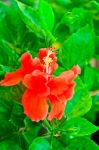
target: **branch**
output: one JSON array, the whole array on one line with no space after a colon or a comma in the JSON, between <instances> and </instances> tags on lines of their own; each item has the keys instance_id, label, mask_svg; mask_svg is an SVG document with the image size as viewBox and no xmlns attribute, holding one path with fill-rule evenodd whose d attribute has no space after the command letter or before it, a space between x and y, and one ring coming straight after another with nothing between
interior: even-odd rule
<instances>
[{"instance_id":1,"label":"branch","mask_svg":"<svg viewBox=\"0 0 99 150\"><path fill-rule=\"evenodd\" d=\"M99 95L99 90L95 90L97 91L91 91L90 94L92 96Z\"/></svg>"}]
</instances>

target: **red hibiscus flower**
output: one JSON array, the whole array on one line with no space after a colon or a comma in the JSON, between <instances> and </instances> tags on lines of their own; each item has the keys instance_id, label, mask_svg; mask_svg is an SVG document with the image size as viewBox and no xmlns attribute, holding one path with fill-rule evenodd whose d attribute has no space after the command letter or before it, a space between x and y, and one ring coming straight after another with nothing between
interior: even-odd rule
<instances>
[{"instance_id":1,"label":"red hibiscus flower","mask_svg":"<svg viewBox=\"0 0 99 150\"><path fill-rule=\"evenodd\" d=\"M5 79L0 82L1 85L9 86L10 85L14 85L21 81L22 81L25 87L27 88L25 92L22 97L22 104L24 108L24 113L32 120L37 122L44 119L48 116L48 120L51 120L55 118L60 119L62 118L67 101L68 100L72 98L74 91L75 82L74 81L75 77L80 73L80 69L79 66L74 66L71 70L64 72L59 76L55 78L52 74L54 71L58 66L57 62L56 64L57 59L55 53L56 52L53 52L51 48L43 48L45 49L40 49L38 56L39 58L32 59L31 55L28 53L23 54L20 60L21 60L21 66L17 71L10 73L5 74ZM48 101L49 101L51 105L51 109L52 110L48 111L49 105L48 106Z\"/></svg>"},{"instance_id":2,"label":"red hibiscus flower","mask_svg":"<svg viewBox=\"0 0 99 150\"><path fill-rule=\"evenodd\" d=\"M5 76L4 80L1 81L0 84L6 86L10 86L18 84L19 82L23 80L25 75L30 73L34 70L37 69L43 71L43 67L40 63L40 62L39 58L32 59L32 55L31 57L30 53L27 52L23 54L20 59L21 63L21 67L17 70L15 72L7 73Z\"/></svg>"},{"instance_id":3,"label":"red hibiscus flower","mask_svg":"<svg viewBox=\"0 0 99 150\"><path fill-rule=\"evenodd\" d=\"M54 50L53 52L51 46L50 48L46 48L40 49L39 54L38 52L38 56L42 63L44 64L45 68L45 72L49 74L52 74L58 66L57 62L56 64L57 58Z\"/></svg>"}]
</instances>

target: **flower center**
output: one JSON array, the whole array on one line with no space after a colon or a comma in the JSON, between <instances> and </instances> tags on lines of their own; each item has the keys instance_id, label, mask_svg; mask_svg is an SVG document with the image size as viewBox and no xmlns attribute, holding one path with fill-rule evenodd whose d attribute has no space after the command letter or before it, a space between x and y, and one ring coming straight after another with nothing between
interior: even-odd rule
<instances>
[{"instance_id":1,"label":"flower center","mask_svg":"<svg viewBox=\"0 0 99 150\"><path fill-rule=\"evenodd\" d=\"M50 62L51 64L53 60L52 59L50 56L53 52L50 50L49 49L47 56L43 58L46 68L46 73L49 74L49 68Z\"/></svg>"}]
</instances>

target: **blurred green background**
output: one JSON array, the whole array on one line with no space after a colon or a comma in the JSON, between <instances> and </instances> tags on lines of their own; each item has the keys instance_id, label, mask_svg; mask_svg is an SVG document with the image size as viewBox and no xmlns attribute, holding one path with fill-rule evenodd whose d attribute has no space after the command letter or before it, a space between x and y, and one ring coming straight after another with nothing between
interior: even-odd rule
<instances>
[{"instance_id":1,"label":"blurred green background","mask_svg":"<svg viewBox=\"0 0 99 150\"><path fill-rule=\"evenodd\" d=\"M0 3L0 79L4 78L5 73L16 70L20 64L19 59L22 54L27 51L31 53L33 57L37 56L38 50L44 47L48 47L52 45L57 46L57 43L60 44L57 54L59 67L54 74L57 76L62 72L68 69L77 64L81 67L82 71L81 75L76 80L77 85L75 90L75 94L71 101L67 105L65 112L65 115L75 118L81 116L88 120L95 125L99 127L99 1L97 0L46 0L45 2L38 0L1 0ZM40 129L42 128L41 123L36 124L31 122L23 113L23 109L20 103L22 94L25 88L20 84L13 87L0 87L0 150L12 149L19 150L25 150L31 142L36 137L42 134ZM67 150L84 150L82 149L91 150L99 150L95 143L99 144L99 130L90 136L92 143L84 137L84 138L79 136L74 139L71 138L69 142L65 141L68 146ZM61 147L59 142L53 150L58 147ZM29 130L25 130L23 129L29 125ZM55 145L57 139L54 139L53 145ZM68 136L65 135L62 140L67 138ZM82 140L82 144L77 147L77 146ZM18 141L17 143L14 141ZM93 141L95 142L93 145Z\"/></svg>"}]
</instances>

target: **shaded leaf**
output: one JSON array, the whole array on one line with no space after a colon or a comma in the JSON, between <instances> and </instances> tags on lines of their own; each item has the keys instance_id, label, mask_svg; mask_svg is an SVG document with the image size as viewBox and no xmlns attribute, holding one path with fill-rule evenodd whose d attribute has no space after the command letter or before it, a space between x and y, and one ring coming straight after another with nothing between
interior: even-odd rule
<instances>
[{"instance_id":1,"label":"shaded leaf","mask_svg":"<svg viewBox=\"0 0 99 150\"><path fill-rule=\"evenodd\" d=\"M25 125L25 129L22 133L27 142L30 144L32 143L33 139L37 137L39 133L41 128L41 124L39 123L32 122L29 118L26 117L24 121Z\"/></svg>"},{"instance_id":2,"label":"shaded leaf","mask_svg":"<svg viewBox=\"0 0 99 150\"><path fill-rule=\"evenodd\" d=\"M51 30L52 30L54 23L54 15L51 7L46 1L42 0L40 1L39 2L38 8L36 8L36 9L30 6L28 6L20 2L17 2L18 6L20 10L20 14L23 20L32 32L34 32L41 37L43 36L44 37L49 37L47 36L51 37L50 36L53 38L51 35L50 29ZM45 11L45 8L47 8L47 11Z\"/></svg>"},{"instance_id":3,"label":"shaded leaf","mask_svg":"<svg viewBox=\"0 0 99 150\"><path fill-rule=\"evenodd\" d=\"M22 150L20 146L15 142L11 140L5 140L1 142L0 143L0 150L9 150L13 149L14 150Z\"/></svg>"},{"instance_id":4,"label":"shaded leaf","mask_svg":"<svg viewBox=\"0 0 99 150\"><path fill-rule=\"evenodd\" d=\"M29 150L42 150L47 149L45 150L50 150L50 146L47 140L41 137L39 137L34 140L33 141L29 148Z\"/></svg>"},{"instance_id":5,"label":"shaded leaf","mask_svg":"<svg viewBox=\"0 0 99 150\"><path fill-rule=\"evenodd\" d=\"M92 140L85 137L81 137L83 138L76 138L70 141L67 147L71 150L77 150L75 149L80 150L94 150L92 149L97 150L99 150L99 146L93 141ZM67 150L67 149L66 148L66 150Z\"/></svg>"},{"instance_id":6,"label":"shaded leaf","mask_svg":"<svg viewBox=\"0 0 99 150\"><path fill-rule=\"evenodd\" d=\"M75 33L70 36L63 44L62 51L62 63L65 68L67 67L68 68L72 67L72 66L77 64L82 65L88 62L92 57L94 53L94 38L93 33L89 26L88 25L79 30Z\"/></svg>"},{"instance_id":7,"label":"shaded leaf","mask_svg":"<svg viewBox=\"0 0 99 150\"><path fill-rule=\"evenodd\" d=\"M96 126L84 118L72 118L74 119L66 120L62 127L64 130L65 132L65 129L67 133L68 131L68 134L75 136L82 136L89 135L97 131L98 129L99 131L99 127Z\"/></svg>"},{"instance_id":8,"label":"shaded leaf","mask_svg":"<svg viewBox=\"0 0 99 150\"><path fill-rule=\"evenodd\" d=\"M66 116L70 118L75 117L82 116L87 113L90 109L92 105L92 99L89 93L86 88L79 77L78 79L77 77L76 82L77 84L75 89L75 93L73 97L70 101L68 101L65 111L65 114L68 115Z\"/></svg>"}]
</instances>

